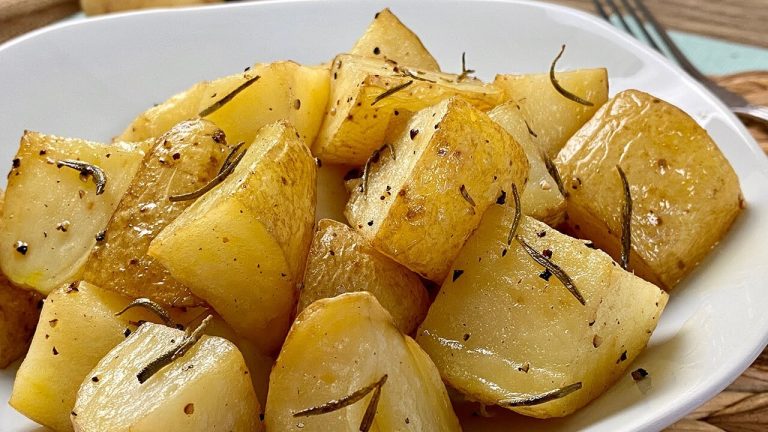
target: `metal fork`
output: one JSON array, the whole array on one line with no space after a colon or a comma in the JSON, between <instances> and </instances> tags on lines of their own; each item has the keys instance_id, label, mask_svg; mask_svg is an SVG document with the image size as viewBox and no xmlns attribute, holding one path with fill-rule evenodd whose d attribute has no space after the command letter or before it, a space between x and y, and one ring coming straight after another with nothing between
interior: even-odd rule
<instances>
[{"instance_id":1,"label":"metal fork","mask_svg":"<svg viewBox=\"0 0 768 432\"><path fill-rule=\"evenodd\" d=\"M620 27L639 40L645 40L655 49L665 55L670 56L687 72L706 87L719 98L736 114L743 119L746 118L759 121L768 127L768 107L753 105L740 95L730 91L712 81L698 70L688 59L670 37L666 30L645 5L642 0L592 0L600 16L610 23L610 18L612 14L617 16ZM629 25L616 1L620 2L624 10L637 24L638 30ZM646 28L646 25L651 28L658 37L657 41ZM663 43L668 48L666 52L660 47L659 42Z\"/></svg>"}]
</instances>

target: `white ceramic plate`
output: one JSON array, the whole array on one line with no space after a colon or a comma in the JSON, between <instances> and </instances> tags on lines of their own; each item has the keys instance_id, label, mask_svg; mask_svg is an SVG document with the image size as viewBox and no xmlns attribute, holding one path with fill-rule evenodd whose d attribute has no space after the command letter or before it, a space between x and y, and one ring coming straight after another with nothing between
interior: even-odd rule
<instances>
[{"instance_id":1,"label":"white ceramic plate","mask_svg":"<svg viewBox=\"0 0 768 432\"><path fill-rule=\"evenodd\" d=\"M375 11L388 6L419 34L445 70L460 70L460 55L466 50L469 65L488 80L497 72L544 72L563 42L569 46L559 68L608 67L612 94L627 87L648 91L681 107L705 126L737 171L748 206L727 238L705 263L675 291L646 352L631 367L643 367L652 373L650 388L640 387L627 375L605 395L571 417L552 421L528 420L509 414L490 420L469 417L466 430L609 431L659 430L721 391L751 363L768 341L768 262L760 251L768 242L768 198L763 190L768 183L768 161L743 126L719 101L672 64L639 43L592 16L566 8L537 3L506 1L377 1L334 0L319 2L302 1L253 3L180 10L152 11L67 23L30 34L0 47L0 95L5 102L0 119L0 161L10 162L23 129L103 141L118 133L137 113L200 80L233 73L257 61L292 59L309 64L328 61L334 54L349 48L367 25ZM0 407L0 429L13 432L37 429L3 403ZM8 399L14 370L0 374L0 401Z\"/></svg>"}]
</instances>

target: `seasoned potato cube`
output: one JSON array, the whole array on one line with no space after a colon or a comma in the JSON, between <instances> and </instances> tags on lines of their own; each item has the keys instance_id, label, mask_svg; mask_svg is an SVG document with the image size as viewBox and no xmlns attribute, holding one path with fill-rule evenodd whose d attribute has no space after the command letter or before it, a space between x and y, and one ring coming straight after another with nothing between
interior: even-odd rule
<instances>
[{"instance_id":1,"label":"seasoned potato cube","mask_svg":"<svg viewBox=\"0 0 768 432\"><path fill-rule=\"evenodd\" d=\"M498 106L488 113L489 117L500 125L521 145L527 156L530 168L529 179L524 191L520 191L523 213L546 223L551 226L555 226L562 222L565 214L566 205L564 196L560 191L556 182L550 174L544 160L546 156L541 149L534 141L526 119L522 115L520 105L512 101Z\"/></svg>"},{"instance_id":2,"label":"seasoned potato cube","mask_svg":"<svg viewBox=\"0 0 768 432\"><path fill-rule=\"evenodd\" d=\"M25 354L29 346L40 312L41 296L35 292L21 289L10 284L4 276L0 276L0 369L5 368Z\"/></svg>"},{"instance_id":3,"label":"seasoned potato cube","mask_svg":"<svg viewBox=\"0 0 768 432\"><path fill-rule=\"evenodd\" d=\"M106 353L123 340L135 327L131 324L143 320L157 320L155 316L143 310L133 309L120 316L114 316L131 300L112 292L100 289L85 282L80 282L65 286L52 292L45 301L30 348L17 373L9 404L29 418L56 431L71 431L70 412L75 403L76 393L86 375Z\"/></svg>"},{"instance_id":4,"label":"seasoned potato cube","mask_svg":"<svg viewBox=\"0 0 768 432\"><path fill-rule=\"evenodd\" d=\"M230 143L252 142L259 128L275 121L285 119L291 122L304 140L309 143L314 140L320 127L327 102L329 90L328 68L303 66L291 61L281 61L267 64L256 64L242 73L200 83L139 115L117 139L127 141L136 141L158 137L180 122L201 116L212 121L224 130Z\"/></svg>"},{"instance_id":5,"label":"seasoned potato cube","mask_svg":"<svg viewBox=\"0 0 768 432\"><path fill-rule=\"evenodd\" d=\"M207 120L193 120L180 123L156 140L156 144L144 161L132 183L103 232L102 239L94 248L84 269L84 279L102 288L119 292L133 298L146 297L164 304L176 306L188 306L202 303L186 287L171 277L168 271L145 253L152 239L167 225L192 204L193 200L171 202L168 197L193 191L202 187L215 177L228 152L223 131Z\"/></svg>"},{"instance_id":6,"label":"seasoned potato cube","mask_svg":"<svg viewBox=\"0 0 768 432\"><path fill-rule=\"evenodd\" d=\"M400 64L417 68L428 71L440 71L438 63L426 49L417 35L407 27L391 12L388 7L375 14L374 19L365 32L349 53L362 56L375 57L396 62Z\"/></svg>"},{"instance_id":7,"label":"seasoned potato cube","mask_svg":"<svg viewBox=\"0 0 768 432\"><path fill-rule=\"evenodd\" d=\"M264 430L259 418L261 410L249 377L249 372L242 355L232 343L220 337L203 336L179 358L162 368L142 383L137 377L147 365L170 350L179 346L186 337L183 331L160 325L147 323L140 326L136 332L109 352L82 381L71 417L76 432L90 432L219 431L248 432Z\"/></svg>"},{"instance_id":8,"label":"seasoned potato cube","mask_svg":"<svg viewBox=\"0 0 768 432\"><path fill-rule=\"evenodd\" d=\"M437 282L442 282L460 248L479 222L485 209L497 199L502 189L509 189L514 182L520 189L525 187L528 171L528 160L522 148L498 125L462 99L452 98L415 114L401 136L393 143L392 150L383 150L377 163L370 163L366 178L353 191L345 213L349 222L378 250L427 278Z\"/></svg>"},{"instance_id":9,"label":"seasoned potato cube","mask_svg":"<svg viewBox=\"0 0 768 432\"><path fill-rule=\"evenodd\" d=\"M674 106L650 95L631 89L614 96L568 143L555 160L568 193L568 224L576 234L592 240L616 259L621 255L624 197L623 184L616 167L620 166L626 176L632 200L630 268L638 275L666 289L671 289L703 259L727 231L743 205L738 179L733 169L704 129L686 114Z\"/></svg>"},{"instance_id":10,"label":"seasoned potato cube","mask_svg":"<svg viewBox=\"0 0 768 432\"><path fill-rule=\"evenodd\" d=\"M516 234L542 257L547 257L570 277L577 293L586 302L582 304L557 277L536 262L519 241L507 239L516 213L511 207L493 205L486 213L478 229L467 242L453 265L451 278L446 280L418 333L417 340L434 361L445 381L472 399L488 405L497 404L526 415L543 418L567 415L597 397L625 372L635 357L644 349L668 298L662 290L623 270L606 254L588 247L584 242L566 236L531 218L524 216ZM539 399L547 393L560 389L564 390L548 402Z\"/></svg>"},{"instance_id":11,"label":"seasoned potato cube","mask_svg":"<svg viewBox=\"0 0 768 432\"><path fill-rule=\"evenodd\" d=\"M391 317L372 295L366 292L355 292L317 301L302 312L293 325L270 377L270 390L267 401L265 419L268 431L358 431L366 408L372 398L370 393L354 404L323 414L295 417L296 413L337 400L374 383L380 383L380 397L370 431L461 431L460 427L441 379L431 360L410 337L401 335Z\"/></svg>"},{"instance_id":12,"label":"seasoned potato cube","mask_svg":"<svg viewBox=\"0 0 768 432\"><path fill-rule=\"evenodd\" d=\"M548 156L553 158L566 142L608 99L608 80L606 68L596 69L586 69L556 73L556 78L562 87L568 91L592 103L592 106L583 105L566 98L553 87L548 73L519 75L497 75L494 84L505 91L506 97L520 105L523 116L528 122L531 129L537 136L533 140Z\"/></svg>"},{"instance_id":13,"label":"seasoned potato cube","mask_svg":"<svg viewBox=\"0 0 768 432\"><path fill-rule=\"evenodd\" d=\"M151 243L148 253L167 268L172 276L183 283L215 309L236 331L252 340L267 354L278 349L287 332L298 295L295 285L300 281L306 256L311 242L315 208L316 166L311 154L293 127L282 120L262 128L234 172L217 187L200 198L162 231Z\"/></svg>"},{"instance_id":14,"label":"seasoned potato cube","mask_svg":"<svg viewBox=\"0 0 768 432\"><path fill-rule=\"evenodd\" d=\"M103 144L74 139L68 139L31 132L24 133L9 176L2 222L4 229L0 230L0 267L13 284L36 290L44 295L63 284L78 278L92 248L96 243L96 236L106 225L141 164L147 144L133 144L123 143ZM57 165L60 160L75 160L91 164L102 170L106 177L103 193L99 193L94 176L81 175L81 170Z\"/></svg>"},{"instance_id":15,"label":"seasoned potato cube","mask_svg":"<svg viewBox=\"0 0 768 432\"><path fill-rule=\"evenodd\" d=\"M343 54L335 58L331 67L331 87L328 108L321 130L313 146L313 153L326 162L354 165L363 165L372 153L383 145L387 127L392 117L396 116L403 110L414 112L430 106L452 96L460 96L482 110L487 110L503 101L503 92L492 85L471 78L460 79L458 75L446 74L406 68L393 62Z\"/></svg>"},{"instance_id":16,"label":"seasoned potato cube","mask_svg":"<svg viewBox=\"0 0 768 432\"><path fill-rule=\"evenodd\" d=\"M343 223L327 219L320 220L310 250L304 275L303 287L300 294L298 311L303 310L315 301L322 298L333 297L346 292L367 291L374 295L392 316L398 328L405 334L411 334L423 319L429 306L429 295L420 278L409 270L367 245L362 236Z\"/></svg>"}]
</instances>

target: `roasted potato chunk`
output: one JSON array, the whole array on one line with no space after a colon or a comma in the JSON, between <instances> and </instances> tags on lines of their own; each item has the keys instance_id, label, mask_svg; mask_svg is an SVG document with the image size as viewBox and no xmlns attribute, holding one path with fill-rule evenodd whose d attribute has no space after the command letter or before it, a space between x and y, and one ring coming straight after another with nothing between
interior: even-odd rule
<instances>
[{"instance_id":1,"label":"roasted potato chunk","mask_svg":"<svg viewBox=\"0 0 768 432\"><path fill-rule=\"evenodd\" d=\"M183 331L160 325L147 323L140 326L136 332L109 352L86 376L79 389L75 406L71 413L72 423L76 432L90 432L219 431L248 432L264 430L259 418L261 408L253 389L243 357L234 344L220 337L203 336L179 358L171 362L142 382L136 377L154 360L180 345L185 338Z\"/></svg>"},{"instance_id":2,"label":"roasted potato chunk","mask_svg":"<svg viewBox=\"0 0 768 432\"><path fill-rule=\"evenodd\" d=\"M422 70L439 72L440 68L437 62L424 46L418 36L401 22L389 9L385 8L375 14L374 19L365 32L349 53L362 56L380 58L386 60L390 60L402 65L414 67Z\"/></svg>"},{"instance_id":3,"label":"roasted potato chunk","mask_svg":"<svg viewBox=\"0 0 768 432\"><path fill-rule=\"evenodd\" d=\"M566 98L553 87L548 73L519 75L497 75L494 84L505 92L507 98L519 104L523 116L536 136L533 140L549 157L554 158L559 150L576 131L593 116L596 111L605 103L608 97L608 80L606 68L586 69L556 73L556 78L562 87L568 91L590 102L592 106L583 105Z\"/></svg>"},{"instance_id":4,"label":"roasted potato chunk","mask_svg":"<svg viewBox=\"0 0 768 432\"><path fill-rule=\"evenodd\" d=\"M96 235L105 227L140 166L148 145L123 143L103 144L74 139L61 138L27 131L23 136L9 175L0 235L0 267L11 283L35 290L45 295L62 284L78 278L92 248L96 243ZM102 194L95 177L82 169L59 166L57 162L66 160L90 164L106 175Z\"/></svg>"},{"instance_id":5,"label":"roasted potato chunk","mask_svg":"<svg viewBox=\"0 0 768 432\"><path fill-rule=\"evenodd\" d=\"M217 187L200 198L162 231L151 243L148 253L167 268L172 276L190 288L194 294L206 301L239 333L249 338L266 353L276 352L285 336L298 295L295 285L300 281L312 237L315 209L316 167L314 159L294 128L282 120L262 128L234 172Z\"/></svg>"},{"instance_id":6,"label":"roasted potato chunk","mask_svg":"<svg viewBox=\"0 0 768 432\"><path fill-rule=\"evenodd\" d=\"M451 98L415 114L403 132L389 149L382 150L377 162L368 163L365 178L353 191L345 213L349 222L377 249L407 267L436 282L442 282L460 248L479 222L485 209L497 200L502 189L508 190L514 182L521 190L525 186L528 173L528 160L522 148L497 124L461 98Z\"/></svg>"},{"instance_id":7,"label":"roasted potato chunk","mask_svg":"<svg viewBox=\"0 0 768 432\"><path fill-rule=\"evenodd\" d=\"M197 190L211 181L217 174L228 152L224 134L217 126L207 120L195 120L180 123L155 141L155 146L145 158L131 185L122 199L91 254L85 267L84 278L99 287L119 292L133 298L146 297L167 305L178 306L189 306L203 303L183 285L171 277L169 272L146 253L152 239L166 226L192 204L193 200L170 201L168 197Z\"/></svg>"},{"instance_id":8,"label":"roasted potato chunk","mask_svg":"<svg viewBox=\"0 0 768 432\"><path fill-rule=\"evenodd\" d=\"M503 101L503 92L492 85L473 79L462 79L457 75L439 73L407 68L388 61L344 54L335 57L331 68L331 87L327 112L318 137L313 146L313 153L326 162L362 166L372 153L383 145L389 120L402 110L414 112L430 106L452 96L460 96L482 110L487 110Z\"/></svg>"},{"instance_id":9,"label":"roasted potato chunk","mask_svg":"<svg viewBox=\"0 0 768 432\"><path fill-rule=\"evenodd\" d=\"M135 329L131 322L135 323L141 320L157 320L155 316L145 311L137 309L131 310L120 316L114 315L131 301L127 298L110 291L100 289L85 282L80 282L65 286L52 292L45 301L30 348L17 373L9 404L29 418L56 431L71 431L70 413L74 405L78 389L86 375L98 362L105 355Z\"/></svg>"},{"instance_id":10,"label":"roasted potato chunk","mask_svg":"<svg viewBox=\"0 0 768 432\"><path fill-rule=\"evenodd\" d=\"M628 90L615 95L568 143L555 160L568 193L568 224L577 235L587 238L618 260L622 250L623 211L625 200L622 181L616 167L620 166L626 176L630 191L632 206L629 266L638 275L666 289L671 289L699 263L726 233L743 206L743 202L738 179L733 169L704 129L686 114L674 106L655 97L636 90Z\"/></svg>"},{"instance_id":11,"label":"roasted potato chunk","mask_svg":"<svg viewBox=\"0 0 768 432\"><path fill-rule=\"evenodd\" d=\"M307 261L302 289L300 293L298 311L303 310L315 301L324 298L333 297L347 292L364 291L370 292L388 310L400 331L406 334L412 333L425 316L430 303L427 290L417 275L366 244L362 236L343 223L323 218L318 224Z\"/></svg>"},{"instance_id":12,"label":"roasted potato chunk","mask_svg":"<svg viewBox=\"0 0 768 432\"><path fill-rule=\"evenodd\" d=\"M465 245L452 268L452 277L445 281L418 333L417 340L434 361L445 381L472 399L488 405L495 404L529 416L544 418L568 415L597 397L625 372L635 357L644 349L668 298L667 294L657 287L623 270L607 254L590 248L582 241L568 237L531 218L524 216L517 231L518 240L507 241L516 214L512 207L493 205L486 213L481 224ZM573 282L575 294L554 274L540 265L524 247L523 241L538 254L559 267ZM555 392L551 401L541 396Z\"/></svg>"},{"instance_id":13,"label":"roasted potato chunk","mask_svg":"<svg viewBox=\"0 0 768 432\"><path fill-rule=\"evenodd\" d=\"M316 415L296 417L296 413L340 399L362 388L384 381L380 386L380 397L370 430L387 431L460 431L460 427L443 384L431 360L410 337L401 335L391 317L372 295L366 292L356 292L317 301L302 312L293 325L272 372L265 416L267 430L280 431L358 431L371 396L366 394L360 401L337 410Z\"/></svg>"},{"instance_id":14,"label":"roasted potato chunk","mask_svg":"<svg viewBox=\"0 0 768 432\"><path fill-rule=\"evenodd\" d=\"M548 169L544 158L549 158L534 141L534 137L526 119L522 115L520 105L515 102L508 102L495 108L488 113L489 117L503 127L525 151L529 164L529 180L524 190L519 190L523 213L553 226L560 224L564 219L566 206L565 199L558 186Z\"/></svg>"},{"instance_id":15,"label":"roasted potato chunk","mask_svg":"<svg viewBox=\"0 0 768 432\"><path fill-rule=\"evenodd\" d=\"M290 121L304 140L309 143L314 141L323 119L329 91L328 68L303 66L291 61L281 61L276 63L256 64L242 73L200 83L139 115L117 139L127 141L138 141L162 135L178 123L193 118L202 117L212 121L224 130L230 143L251 143L260 127L284 119Z\"/></svg>"},{"instance_id":16,"label":"roasted potato chunk","mask_svg":"<svg viewBox=\"0 0 768 432\"><path fill-rule=\"evenodd\" d=\"M4 276L0 276L0 369L4 369L26 353L36 326L40 312L41 296L35 292L12 286Z\"/></svg>"}]
</instances>

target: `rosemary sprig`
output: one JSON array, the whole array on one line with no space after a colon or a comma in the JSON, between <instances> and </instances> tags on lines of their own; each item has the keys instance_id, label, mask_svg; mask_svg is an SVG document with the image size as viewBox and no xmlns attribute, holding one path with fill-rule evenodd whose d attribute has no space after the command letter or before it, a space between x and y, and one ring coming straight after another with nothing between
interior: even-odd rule
<instances>
[{"instance_id":1,"label":"rosemary sprig","mask_svg":"<svg viewBox=\"0 0 768 432\"><path fill-rule=\"evenodd\" d=\"M401 76L411 78L415 80L423 81L431 83L437 83L436 81L415 75L409 70L407 69L402 69Z\"/></svg>"},{"instance_id":2,"label":"rosemary sprig","mask_svg":"<svg viewBox=\"0 0 768 432\"><path fill-rule=\"evenodd\" d=\"M512 225L508 234L507 245L510 246L513 239L517 230L521 219L522 213L521 207L520 196L517 187L513 182L512 187L512 191L515 207L515 213Z\"/></svg>"},{"instance_id":3,"label":"rosemary sprig","mask_svg":"<svg viewBox=\"0 0 768 432\"><path fill-rule=\"evenodd\" d=\"M577 382L572 384L545 392L537 394L515 394L509 398L498 401L498 406L509 407L515 407L532 406L541 404L565 397L582 388L582 382Z\"/></svg>"},{"instance_id":4,"label":"rosemary sprig","mask_svg":"<svg viewBox=\"0 0 768 432\"><path fill-rule=\"evenodd\" d=\"M615 165L622 182L624 197L624 204L622 214L622 233L621 238L622 248L620 262L621 266L624 270L628 270L631 248L631 221L633 204L629 185L625 173L619 165Z\"/></svg>"},{"instance_id":5,"label":"rosemary sprig","mask_svg":"<svg viewBox=\"0 0 768 432\"><path fill-rule=\"evenodd\" d=\"M246 143L241 142L234 146L228 155L220 168L219 173L220 174L226 170L232 163L235 158L238 154L238 152L242 147Z\"/></svg>"},{"instance_id":6,"label":"rosemary sprig","mask_svg":"<svg viewBox=\"0 0 768 432\"><path fill-rule=\"evenodd\" d=\"M546 154L542 152L541 156L545 164L546 169L555 182L560 192L563 197L568 197L568 192L565 188L562 181L559 171L554 163Z\"/></svg>"},{"instance_id":7,"label":"rosemary sprig","mask_svg":"<svg viewBox=\"0 0 768 432\"><path fill-rule=\"evenodd\" d=\"M187 331L184 337L179 345L169 350L151 362L146 366L137 374L137 379L141 385L163 368L184 355L188 350L194 346L201 337L206 327L212 319L212 315L208 315L201 323L201 324L190 333Z\"/></svg>"},{"instance_id":8,"label":"rosemary sprig","mask_svg":"<svg viewBox=\"0 0 768 432\"><path fill-rule=\"evenodd\" d=\"M464 184L462 184L459 189L461 195L463 199L469 203L473 208L477 205L476 204L472 197L469 194Z\"/></svg>"},{"instance_id":9,"label":"rosemary sprig","mask_svg":"<svg viewBox=\"0 0 768 432\"><path fill-rule=\"evenodd\" d=\"M538 138L538 136L536 132L534 131L533 130L526 119L523 119L525 124L527 128L528 133L535 138Z\"/></svg>"},{"instance_id":10,"label":"rosemary sprig","mask_svg":"<svg viewBox=\"0 0 768 432\"><path fill-rule=\"evenodd\" d=\"M375 98L371 105L372 106L387 97L410 86L415 81L411 80L397 86L391 88L383 92Z\"/></svg>"},{"instance_id":11,"label":"rosemary sprig","mask_svg":"<svg viewBox=\"0 0 768 432\"><path fill-rule=\"evenodd\" d=\"M555 67L557 62L561 57L564 52L566 46L562 45L560 51L553 61L550 67L549 73L550 81L555 90L563 96L568 99L580 104L587 106L593 106L593 103L578 96L570 92L562 87L557 80L555 76Z\"/></svg>"},{"instance_id":12,"label":"rosemary sprig","mask_svg":"<svg viewBox=\"0 0 768 432\"><path fill-rule=\"evenodd\" d=\"M381 384L375 387L371 398L367 406L359 428L359 432L368 432L372 426L376 413L381 394L383 384L386 382L387 376L385 374L382 378Z\"/></svg>"},{"instance_id":13,"label":"rosemary sprig","mask_svg":"<svg viewBox=\"0 0 768 432\"><path fill-rule=\"evenodd\" d=\"M261 78L257 75L248 79L238 87L210 106L199 113L199 117L205 117L212 114L222 107L238 95L238 94L246 89Z\"/></svg>"},{"instance_id":14,"label":"rosemary sprig","mask_svg":"<svg viewBox=\"0 0 768 432\"><path fill-rule=\"evenodd\" d=\"M81 177L84 181L91 177L96 185L96 196L104 193L107 181L107 175L101 168L96 165L76 160L58 160L56 163L57 168L66 167L79 171Z\"/></svg>"},{"instance_id":15,"label":"rosemary sprig","mask_svg":"<svg viewBox=\"0 0 768 432\"><path fill-rule=\"evenodd\" d=\"M362 399L369 393L375 389L380 389L386 381L389 375L385 374L380 379L373 383L359 389L350 394L339 399L332 400L320 405L302 410L299 411L293 414L293 417L304 417L318 415L333 412L351 405Z\"/></svg>"},{"instance_id":16,"label":"rosemary sprig","mask_svg":"<svg viewBox=\"0 0 768 432\"><path fill-rule=\"evenodd\" d=\"M457 82L460 82L469 77L469 75L476 72L475 70L469 69L466 68L465 52L462 52L462 56L461 60L462 66L462 70L461 74L457 77Z\"/></svg>"},{"instance_id":17,"label":"rosemary sprig","mask_svg":"<svg viewBox=\"0 0 768 432\"><path fill-rule=\"evenodd\" d=\"M137 298L131 302L121 310L114 315L118 317L134 307L140 307L148 310L152 312L160 318L166 326L172 327L176 327L176 323L172 319L167 310L157 303L147 298Z\"/></svg>"},{"instance_id":18,"label":"rosemary sprig","mask_svg":"<svg viewBox=\"0 0 768 432\"><path fill-rule=\"evenodd\" d=\"M382 147L372 152L365 164L363 169L361 182L359 187L360 193L367 194L369 175L372 164L378 162L380 158L382 152L385 148L389 149L392 156L393 160L396 160L396 156L394 148L391 143L385 143Z\"/></svg>"},{"instance_id":19,"label":"rosemary sprig","mask_svg":"<svg viewBox=\"0 0 768 432\"><path fill-rule=\"evenodd\" d=\"M527 242L518 235L515 237L523 247L526 252L530 255L532 259L556 276L571 294L583 305L585 305L585 300L578 290L570 277L558 266L549 259L530 246Z\"/></svg>"},{"instance_id":20,"label":"rosemary sprig","mask_svg":"<svg viewBox=\"0 0 768 432\"><path fill-rule=\"evenodd\" d=\"M232 173L244 156L246 152L241 152L221 172L208 183L202 187L194 191L187 193L176 195L172 195L167 198L172 202L177 202L196 199L212 189L223 181Z\"/></svg>"}]
</instances>

